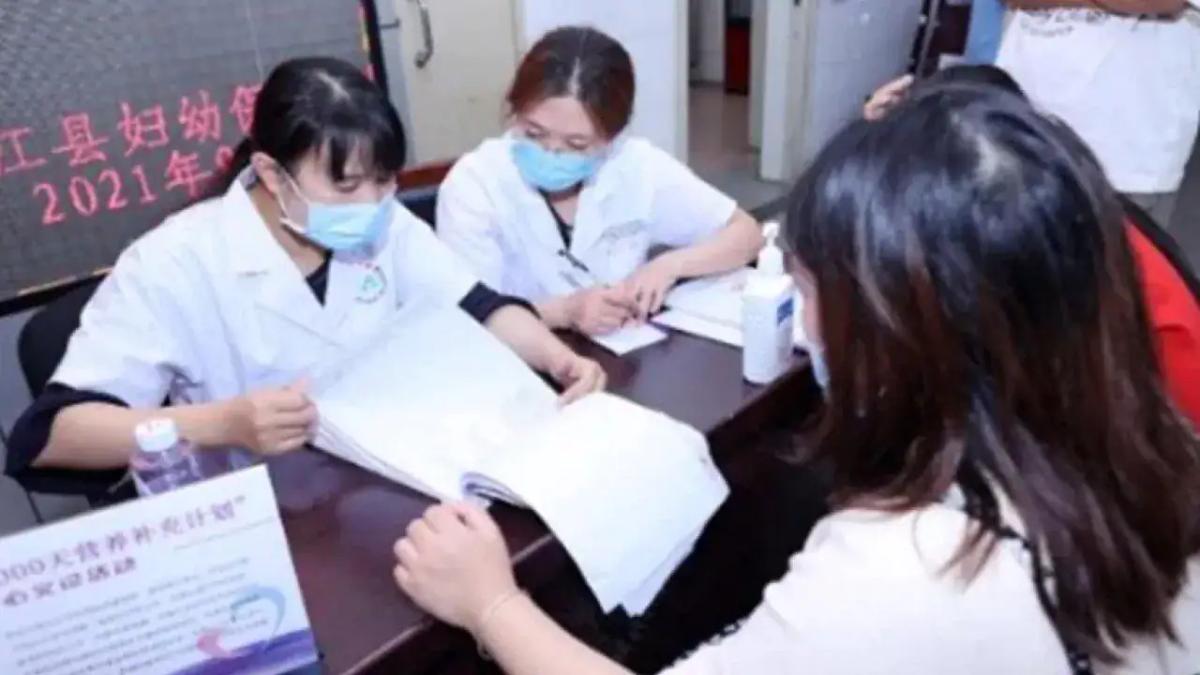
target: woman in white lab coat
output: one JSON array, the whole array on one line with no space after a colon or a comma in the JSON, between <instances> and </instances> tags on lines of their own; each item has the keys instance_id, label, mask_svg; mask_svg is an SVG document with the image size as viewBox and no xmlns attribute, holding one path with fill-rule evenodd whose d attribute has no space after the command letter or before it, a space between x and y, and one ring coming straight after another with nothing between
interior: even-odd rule
<instances>
[{"instance_id":1,"label":"woman in white lab coat","mask_svg":"<svg viewBox=\"0 0 1200 675\"><path fill-rule=\"evenodd\" d=\"M9 473L36 467L110 468L124 465L134 444L134 426L150 417L171 417L185 436L202 446L239 446L267 455L297 449L311 440L318 414L305 392L306 378L345 360L385 330L401 305L412 302L459 304L534 367L550 374L574 397L603 386L603 370L565 347L522 302L492 292L437 240L430 228L395 201L395 177L406 153L400 119L380 89L349 63L316 57L285 62L273 71L258 95L251 134L241 145L219 194L180 211L130 245L87 307L48 389L19 420L10 438Z\"/></svg>"},{"instance_id":2,"label":"woman in white lab coat","mask_svg":"<svg viewBox=\"0 0 1200 675\"><path fill-rule=\"evenodd\" d=\"M507 96L511 126L505 136L487 140L456 163L439 191L436 229L442 240L468 262L473 272L493 289L532 301L548 325L596 334L609 332L658 310L668 289L681 279L725 271L749 263L763 243L757 223L731 199L693 174L686 166L644 139L623 135L634 107L635 77L629 54L616 40L590 27L561 27L543 36L522 60ZM674 249L648 261L650 252L660 246Z\"/></svg>"}]
</instances>

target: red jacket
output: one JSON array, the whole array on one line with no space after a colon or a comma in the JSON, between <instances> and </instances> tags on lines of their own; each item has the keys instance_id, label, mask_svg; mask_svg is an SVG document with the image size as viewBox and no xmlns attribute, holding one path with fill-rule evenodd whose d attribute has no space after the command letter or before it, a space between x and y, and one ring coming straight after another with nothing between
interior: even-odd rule
<instances>
[{"instance_id":1,"label":"red jacket","mask_svg":"<svg viewBox=\"0 0 1200 675\"><path fill-rule=\"evenodd\" d=\"M1181 411L1200 429L1200 304L1176 269L1159 249L1132 224L1126 224L1126 233L1139 269L1145 305L1148 312L1160 361L1160 366L1168 391Z\"/></svg>"}]
</instances>

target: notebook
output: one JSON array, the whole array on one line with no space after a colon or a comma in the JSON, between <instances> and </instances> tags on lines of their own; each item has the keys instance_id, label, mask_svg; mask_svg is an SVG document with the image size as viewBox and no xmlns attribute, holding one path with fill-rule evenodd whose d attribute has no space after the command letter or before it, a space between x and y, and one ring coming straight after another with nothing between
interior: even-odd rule
<instances>
[{"instance_id":1,"label":"notebook","mask_svg":"<svg viewBox=\"0 0 1200 675\"><path fill-rule=\"evenodd\" d=\"M436 498L500 500L536 511L574 559L605 611L620 605L633 614L642 612L690 549L707 521L728 494L728 486L713 464L703 434L669 417L608 393L596 393L560 409L556 394L501 342L457 308L405 308L384 336L358 353L354 359L315 378L313 397L321 416L315 444L323 450Z\"/></svg>"}]
</instances>

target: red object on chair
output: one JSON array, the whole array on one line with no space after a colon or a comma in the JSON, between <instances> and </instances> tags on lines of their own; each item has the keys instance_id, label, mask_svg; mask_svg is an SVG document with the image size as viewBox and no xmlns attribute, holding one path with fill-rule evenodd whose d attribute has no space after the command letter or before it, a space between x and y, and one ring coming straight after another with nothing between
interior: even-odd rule
<instances>
[{"instance_id":1,"label":"red object on chair","mask_svg":"<svg viewBox=\"0 0 1200 675\"><path fill-rule=\"evenodd\" d=\"M1200 299L1193 294L1180 273L1163 252L1133 224L1128 223L1125 230L1140 273L1144 303L1148 312L1159 357L1160 368L1168 391L1178 408L1200 429Z\"/></svg>"}]
</instances>

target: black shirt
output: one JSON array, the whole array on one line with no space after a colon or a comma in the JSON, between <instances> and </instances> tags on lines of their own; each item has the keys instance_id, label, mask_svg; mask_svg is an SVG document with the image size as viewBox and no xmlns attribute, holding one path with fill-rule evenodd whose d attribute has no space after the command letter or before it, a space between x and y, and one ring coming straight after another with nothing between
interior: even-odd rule
<instances>
[{"instance_id":1,"label":"black shirt","mask_svg":"<svg viewBox=\"0 0 1200 675\"><path fill-rule=\"evenodd\" d=\"M573 233L573 225L566 222L554 207L548 194L544 192L540 192L556 224L564 245L564 250L569 250L571 245Z\"/></svg>"}]
</instances>

